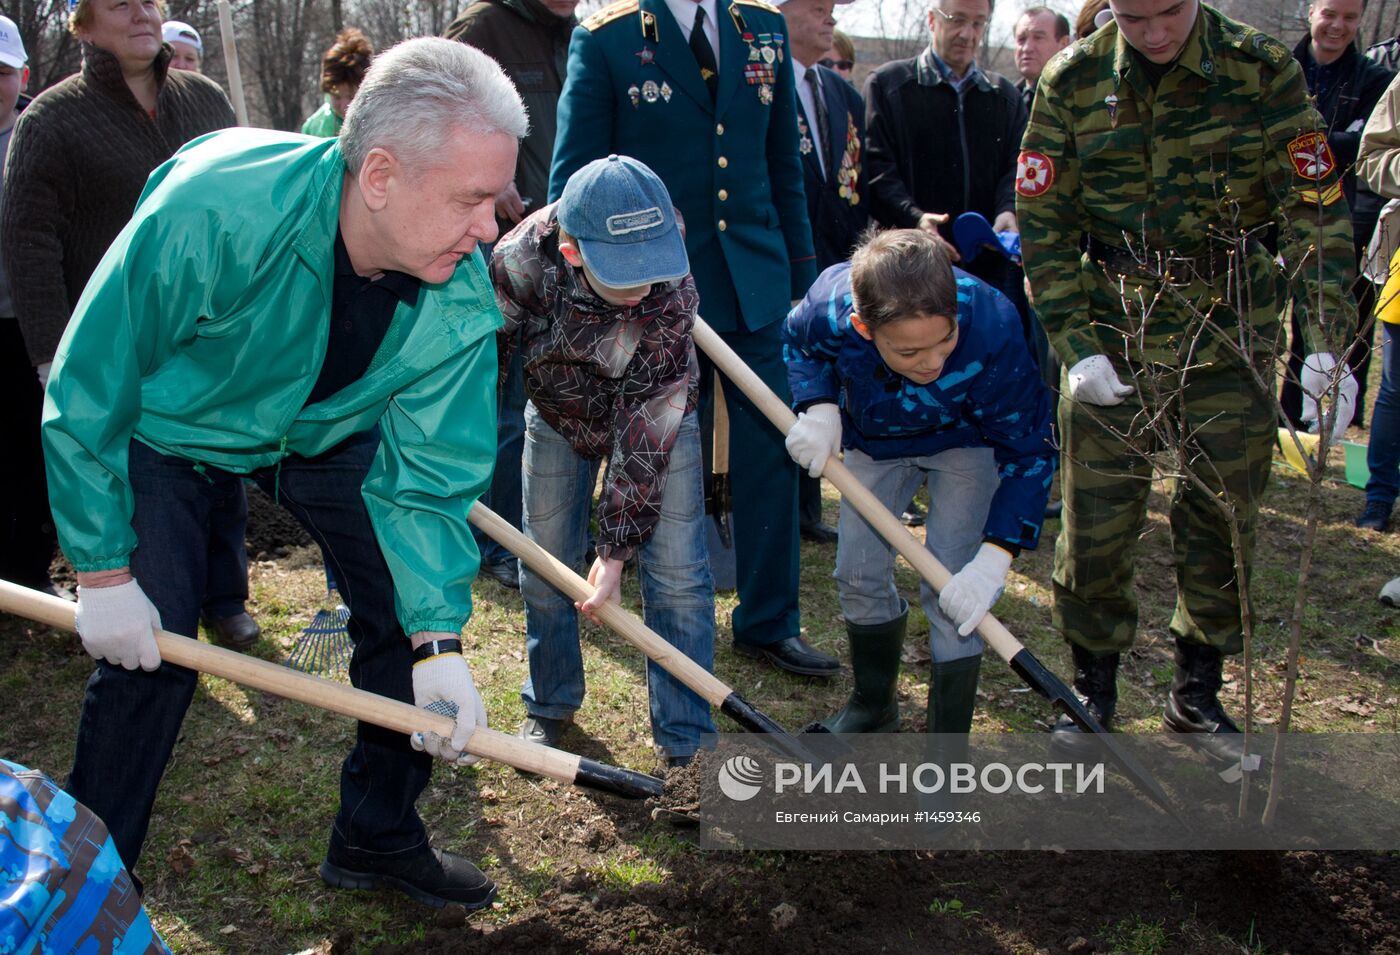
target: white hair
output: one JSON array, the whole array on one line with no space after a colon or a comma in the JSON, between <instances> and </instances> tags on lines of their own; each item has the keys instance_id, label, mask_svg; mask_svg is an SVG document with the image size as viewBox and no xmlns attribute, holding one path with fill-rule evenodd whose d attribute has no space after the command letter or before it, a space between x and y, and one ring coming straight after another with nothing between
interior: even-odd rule
<instances>
[{"instance_id":1,"label":"white hair","mask_svg":"<svg viewBox=\"0 0 1400 955\"><path fill-rule=\"evenodd\" d=\"M478 134L504 133L520 140L528 134L529 126L526 109L514 85L493 58L464 43L440 38L422 37L404 41L375 57L347 112L339 140L348 170L357 175L368 153L376 147L388 150L408 169L429 169L442 154L443 145L457 130Z\"/></svg>"}]
</instances>

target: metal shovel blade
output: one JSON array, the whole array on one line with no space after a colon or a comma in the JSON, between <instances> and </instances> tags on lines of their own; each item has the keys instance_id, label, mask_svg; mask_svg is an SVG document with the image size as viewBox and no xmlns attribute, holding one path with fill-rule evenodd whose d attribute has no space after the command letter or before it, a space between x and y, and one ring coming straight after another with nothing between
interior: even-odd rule
<instances>
[{"instance_id":1,"label":"metal shovel blade","mask_svg":"<svg viewBox=\"0 0 1400 955\"><path fill-rule=\"evenodd\" d=\"M1116 741L1112 736L1088 711L1070 689L1051 671L1042 664L1029 649L1021 649L1008 663L1027 685L1056 705L1085 732L1095 734L1122 771L1134 785L1168 815L1180 821L1180 817L1169 797L1144 766Z\"/></svg>"}]
</instances>

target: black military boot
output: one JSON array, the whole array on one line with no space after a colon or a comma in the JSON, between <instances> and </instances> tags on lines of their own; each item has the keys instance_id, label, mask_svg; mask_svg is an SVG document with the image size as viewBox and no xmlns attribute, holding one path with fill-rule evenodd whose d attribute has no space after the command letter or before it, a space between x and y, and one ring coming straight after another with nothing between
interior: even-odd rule
<instances>
[{"instance_id":1,"label":"black military boot","mask_svg":"<svg viewBox=\"0 0 1400 955\"><path fill-rule=\"evenodd\" d=\"M1079 700L1105 730L1111 730L1117 699L1116 675L1121 655L1116 652L1098 655L1076 644L1070 644L1075 667L1074 689ZM1052 744L1073 752L1088 748L1080 727L1067 715L1062 714L1052 728Z\"/></svg>"},{"instance_id":2,"label":"black military boot","mask_svg":"<svg viewBox=\"0 0 1400 955\"><path fill-rule=\"evenodd\" d=\"M1190 741L1212 758L1230 765L1240 763L1244 750L1244 737L1216 698L1222 683L1223 656L1218 648L1177 639L1175 652L1176 670L1164 711L1163 724L1168 731L1198 735Z\"/></svg>"},{"instance_id":3,"label":"black military boot","mask_svg":"<svg viewBox=\"0 0 1400 955\"><path fill-rule=\"evenodd\" d=\"M837 713L821 721L821 725L833 733L894 732L898 726L899 716L896 688L901 653L906 632L908 611L907 606L900 616L888 622L872 625L846 624L850 643L854 686L847 704Z\"/></svg>"}]
</instances>

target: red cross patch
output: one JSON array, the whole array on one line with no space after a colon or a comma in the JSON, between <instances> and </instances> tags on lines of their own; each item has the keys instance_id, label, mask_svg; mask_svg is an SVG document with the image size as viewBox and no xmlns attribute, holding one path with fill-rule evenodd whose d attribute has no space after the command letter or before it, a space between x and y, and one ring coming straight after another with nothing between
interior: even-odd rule
<instances>
[{"instance_id":1,"label":"red cross patch","mask_svg":"<svg viewBox=\"0 0 1400 955\"><path fill-rule=\"evenodd\" d=\"M1055 174L1053 164L1049 157L1035 151L1023 151L1019 154L1016 181L1016 190L1020 195L1031 198L1039 196L1048 190L1053 183Z\"/></svg>"},{"instance_id":2,"label":"red cross patch","mask_svg":"<svg viewBox=\"0 0 1400 955\"><path fill-rule=\"evenodd\" d=\"M1296 173L1303 178L1320 182L1336 168L1336 162L1324 135L1317 132L1311 132L1299 136L1289 143L1287 149Z\"/></svg>"}]
</instances>

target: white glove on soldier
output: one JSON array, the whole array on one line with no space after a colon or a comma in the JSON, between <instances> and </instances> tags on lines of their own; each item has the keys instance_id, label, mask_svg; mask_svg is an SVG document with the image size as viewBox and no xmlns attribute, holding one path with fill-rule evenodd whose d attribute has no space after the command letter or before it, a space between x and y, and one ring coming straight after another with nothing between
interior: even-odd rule
<instances>
[{"instance_id":1,"label":"white glove on soldier","mask_svg":"<svg viewBox=\"0 0 1400 955\"><path fill-rule=\"evenodd\" d=\"M464 754L467 744L477 727L486 727L487 719L484 704L474 682L468 663L460 653L447 652L413 664L412 673L415 706L455 718L456 726L449 741L432 732L412 734L411 742L414 749L463 765L475 763L479 757Z\"/></svg>"},{"instance_id":2,"label":"white glove on soldier","mask_svg":"<svg viewBox=\"0 0 1400 955\"><path fill-rule=\"evenodd\" d=\"M1012 554L994 544L983 542L973 559L951 578L939 595L939 608L957 626L959 635L966 636L973 632L994 603L1005 582L1012 560Z\"/></svg>"},{"instance_id":3,"label":"white glove on soldier","mask_svg":"<svg viewBox=\"0 0 1400 955\"><path fill-rule=\"evenodd\" d=\"M130 670L140 669L153 671L159 668L161 659L153 631L162 627L159 613L135 579L110 587L79 587L75 623L85 650L93 657Z\"/></svg>"},{"instance_id":4,"label":"white glove on soldier","mask_svg":"<svg viewBox=\"0 0 1400 955\"><path fill-rule=\"evenodd\" d=\"M1334 442L1341 440L1352 419L1359 385L1349 370L1338 370L1336 358L1330 353L1312 353L1304 359L1300 377L1302 396L1300 419L1312 430L1316 431L1319 414L1318 400L1329 392L1334 378L1338 379L1331 438Z\"/></svg>"},{"instance_id":5,"label":"white glove on soldier","mask_svg":"<svg viewBox=\"0 0 1400 955\"><path fill-rule=\"evenodd\" d=\"M1120 404L1134 389L1120 380L1109 359L1103 355L1095 355L1078 362L1069 369L1068 380L1071 399L1098 406L1112 406Z\"/></svg>"},{"instance_id":6,"label":"white glove on soldier","mask_svg":"<svg viewBox=\"0 0 1400 955\"><path fill-rule=\"evenodd\" d=\"M829 457L840 452L841 441L841 420L838 406L832 402L813 405L798 415L797 420L786 436L785 445L790 456L813 477L819 477Z\"/></svg>"}]
</instances>

